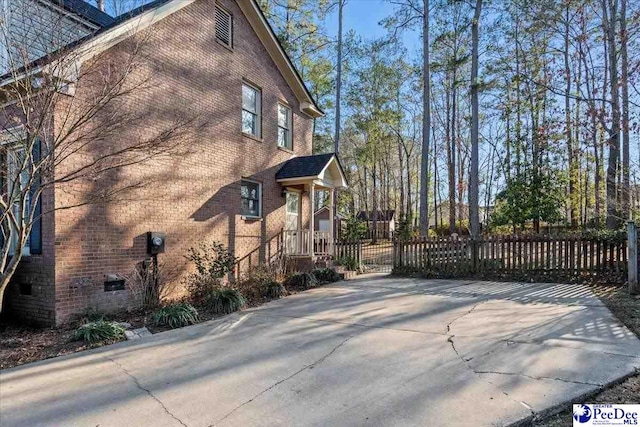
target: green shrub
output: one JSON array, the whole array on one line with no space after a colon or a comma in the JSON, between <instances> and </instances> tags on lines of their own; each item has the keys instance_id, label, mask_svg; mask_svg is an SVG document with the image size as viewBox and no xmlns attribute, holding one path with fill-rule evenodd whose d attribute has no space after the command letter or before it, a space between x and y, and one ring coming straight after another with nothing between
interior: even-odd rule
<instances>
[{"instance_id":1,"label":"green shrub","mask_svg":"<svg viewBox=\"0 0 640 427\"><path fill-rule=\"evenodd\" d=\"M186 277L185 287L189 295L190 300L196 304L200 304L204 303L210 294L221 287L221 280L216 278L208 277L197 274L193 274Z\"/></svg>"},{"instance_id":2,"label":"green shrub","mask_svg":"<svg viewBox=\"0 0 640 427\"><path fill-rule=\"evenodd\" d=\"M115 341L123 338L125 334L125 328L115 322L103 320L100 320L88 323L81 326L74 332L74 340L82 340L87 343L92 344L105 341Z\"/></svg>"},{"instance_id":3,"label":"green shrub","mask_svg":"<svg viewBox=\"0 0 640 427\"><path fill-rule=\"evenodd\" d=\"M365 237L367 233L367 224L355 217L347 218L344 233L342 239L349 241L356 241L361 239Z\"/></svg>"},{"instance_id":4,"label":"green shrub","mask_svg":"<svg viewBox=\"0 0 640 427\"><path fill-rule=\"evenodd\" d=\"M187 253L186 258L194 263L196 268L196 272L187 276L185 285L192 300L199 303L203 302L215 289L219 288L223 278L234 270L235 264L237 260L223 244L216 242L209 244L201 244L196 248L190 248Z\"/></svg>"},{"instance_id":5,"label":"green shrub","mask_svg":"<svg viewBox=\"0 0 640 427\"><path fill-rule=\"evenodd\" d=\"M360 266L357 259L354 257L348 256L346 256L336 260L336 264L339 265L343 266L347 271L358 271Z\"/></svg>"},{"instance_id":6,"label":"green shrub","mask_svg":"<svg viewBox=\"0 0 640 427\"><path fill-rule=\"evenodd\" d=\"M224 287L215 290L209 294L206 300L206 305L216 313L223 314L228 314L240 310L245 303L245 300L243 296L238 290L230 288Z\"/></svg>"},{"instance_id":7,"label":"green shrub","mask_svg":"<svg viewBox=\"0 0 640 427\"><path fill-rule=\"evenodd\" d=\"M77 315L75 319L76 324L81 325L94 322L102 321L108 319L104 313L93 307L89 307Z\"/></svg>"},{"instance_id":8,"label":"green shrub","mask_svg":"<svg viewBox=\"0 0 640 427\"><path fill-rule=\"evenodd\" d=\"M303 290L315 287L319 284L316 278L313 274L304 272L305 273L295 273L288 277L285 282L285 286L288 288L303 289Z\"/></svg>"},{"instance_id":9,"label":"green shrub","mask_svg":"<svg viewBox=\"0 0 640 427\"><path fill-rule=\"evenodd\" d=\"M198 312L190 303L178 303L163 307L154 313L153 317L153 321L156 326L165 326L173 329L195 324L198 320Z\"/></svg>"},{"instance_id":10,"label":"green shrub","mask_svg":"<svg viewBox=\"0 0 640 427\"><path fill-rule=\"evenodd\" d=\"M265 296L276 299L281 297L286 294L286 289L283 284L278 282L274 281L268 283L264 285Z\"/></svg>"},{"instance_id":11,"label":"green shrub","mask_svg":"<svg viewBox=\"0 0 640 427\"><path fill-rule=\"evenodd\" d=\"M334 270L330 268L323 268L321 269L315 269L312 273L316 278L319 282L328 283L335 282L341 280L341 276Z\"/></svg>"},{"instance_id":12,"label":"green shrub","mask_svg":"<svg viewBox=\"0 0 640 427\"><path fill-rule=\"evenodd\" d=\"M209 244L200 244L198 248L189 248L186 258L190 261L194 262L198 274L205 277L220 279L224 278L227 274L233 271L237 259L231 253L222 243L216 242Z\"/></svg>"}]
</instances>

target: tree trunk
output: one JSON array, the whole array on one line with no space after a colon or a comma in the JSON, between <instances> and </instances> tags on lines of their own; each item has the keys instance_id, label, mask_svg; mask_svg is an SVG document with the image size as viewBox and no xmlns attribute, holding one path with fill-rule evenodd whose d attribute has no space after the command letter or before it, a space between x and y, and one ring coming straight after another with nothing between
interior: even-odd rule
<instances>
[{"instance_id":1,"label":"tree trunk","mask_svg":"<svg viewBox=\"0 0 640 427\"><path fill-rule=\"evenodd\" d=\"M629 76L628 43L628 36L626 18L626 10L627 0L620 0L620 39L621 75L622 111L622 130L623 134L622 145L622 211L623 219L629 219L631 215L630 209L631 205L630 194L630 158L629 117L629 84L628 80Z\"/></svg>"},{"instance_id":2,"label":"tree trunk","mask_svg":"<svg viewBox=\"0 0 640 427\"><path fill-rule=\"evenodd\" d=\"M454 69L451 87L451 94L452 98L451 105L450 136L450 142L447 153L448 154L449 204L449 230L451 234L456 233L456 150L456 99L457 95L455 86L456 82L456 73Z\"/></svg>"},{"instance_id":3,"label":"tree trunk","mask_svg":"<svg viewBox=\"0 0 640 427\"><path fill-rule=\"evenodd\" d=\"M478 79L479 45L479 22L481 14L482 0L476 0L475 12L472 24L472 57L471 80L471 106L472 110L471 119L471 157L469 187L469 217L471 237L474 239L478 238L480 233L479 222L479 120L478 89L479 83Z\"/></svg>"},{"instance_id":4,"label":"tree trunk","mask_svg":"<svg viewBox=\"0 0 640 427\"><path fill-rule=\"evenodd\" d=\"M430 67L429 52L430 48L429 43L429 0L423 0L423 68L423 110L422 133L421 169L420 184L420 232L421 236L427 236L429 227L428 205L429 179L428 181L429 163L430 133L431 124L430 97Z\"/></svg>"},{"instance_id":5,"label":"tree trunk","mask_svg":"<svg viewBox=\"0 0 640 427\"><path fill-rule=\"evenodd\" d=\"M342 76L342 50L343 28L343 14L344 0L339 0L338 7L338 29L337 52L337 64L336 87L335 123L334 146L334 152L337 156L339 152L340 141L341 119L341 98Z\"/></svg>"},{"instance_id":6,"label":"tree trunk","mask_svg":"<svg viewBox=\"0 0 640 427\"><path fill-rule=\"evenodd\" d=\"M569 206L571 227L575 229L577 227L578 217L576 195L577 188L576 181L576 176L578 172L575 162L574 143L572 137L571 110L571 102L570 98L571 92L571 74L569 57L570 43L570 38L569 5L567 4L565 9L564 48L564 67L566 83L564 100L565 102L565 133L568 159L569 181L569 199L568 197Z\"/></svg>"},{"instance_id":7,"label":"tree trunk","mask_svg":"<svg viewBox=\"0 0 640 427\"><path fill-rule=\"evenodd\" d=\"M616 30L615 25L617 12L616 8L617 4L616 0L602 0L603 14L603 28L605 32L608 50L608 63L610 82L610 90L612 122L609 134L609 155L607 167L606 181L607 215L606 224L608 229L614 230L618 228L619 222L619 210L617 204L617 197L618 193L617 182L620 152L620 116L619 89L616 48Z\"/></svg>"}]
</instances>

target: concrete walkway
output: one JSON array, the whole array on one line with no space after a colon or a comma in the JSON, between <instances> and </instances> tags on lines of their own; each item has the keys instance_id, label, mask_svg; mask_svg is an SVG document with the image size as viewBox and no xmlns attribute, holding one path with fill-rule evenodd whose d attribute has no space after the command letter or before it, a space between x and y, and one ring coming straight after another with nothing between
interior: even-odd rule
<instances>
[{"instance_id":1,"label":"concrete walkway","mask_svg":"<svg viewBox=\"0 0 640 427\"><path fill-rule=\"evenodd\" d=\"M508 425L564 401L574 399L640 367L640 342L584 287L572 285L527 284L368 277L306 292L215 321L99 349L0 372L0 425L7 426L356 426L491 426Z\"/></svg>"}]
</instances>

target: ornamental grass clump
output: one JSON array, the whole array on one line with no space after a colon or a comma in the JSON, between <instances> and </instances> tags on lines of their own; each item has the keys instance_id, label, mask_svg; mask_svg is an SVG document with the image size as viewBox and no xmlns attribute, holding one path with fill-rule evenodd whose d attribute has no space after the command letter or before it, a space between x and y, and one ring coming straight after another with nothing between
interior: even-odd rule
<instances>
[{"instance_id":1,"label":"ornamental grass clump","mask_svg":"<svg viewBox=\"0 0 640 427\"><path fill-rule=\"evenodd\" d=\"M240 310L245 303L245 300L243 296L238 290L226 287L223 287L212 291L207 297L205 305L214 312L220 314L228 314Z\"/></svg>"},{"instance_id":2,"label":"ornamental grass clump","mask_svg":"<svg viewBox=\"0 0 640 427\"><path fill-rule=\"evenodd\" d=\"M336 282L341 280L341 276L334 270L330 268L323 268L317 269L311 273L316 277L319 282L324 283L329 283Z\"/></svg>"},{"instance_id":3,"label":"ornamental grass clump","mask_svg":"<svg viewBox=\"0 0 640 427\"><path fill-rule=\"evenodd\" d=\"M264 286L266 296L271 298L276 299L280 298L285 295L287 291L283 284L278 282L274 281L266 283Z\"/></svg>"},{"instance_id":4,"label":"ornamental grass clump","mask_svg":"<svg viewBox=\"0 0 640 427\"><path fill-rule=\"evenodd\" d=\"M97 320L99 321L90 322L81 326L74 332L74 340L81 340L87 343L92 344L107 341L116 341L124 338L125 332L125 328L116 322L103 320Z\"/></svg>"},{"instance_id":5,"label":"ornamental grass clump","mask_svg":"<svg viewBox=\"0 0 640 427\"><path fill-rule=\"evenodd\" d=\"M157 326L164 326L173 329L182 327L194 324L198 322L198 312L191 304L184 302L170 305L163 307L156 312L153 317L154 324Z\"/></svg>"},{"instance_id":6,"label":"ornamental grass clump","mask_svg":"<svg viewBox=\"0 0 640 427\"><path fill-rule=\"evenodd\" d=\"M310 273L304 272L295 273L290 276L286 279L285 284L286 288L291 289L300 289L304 290L312 288L318 286L318 281L314 275Z\"/></svg>"}]
</instances>

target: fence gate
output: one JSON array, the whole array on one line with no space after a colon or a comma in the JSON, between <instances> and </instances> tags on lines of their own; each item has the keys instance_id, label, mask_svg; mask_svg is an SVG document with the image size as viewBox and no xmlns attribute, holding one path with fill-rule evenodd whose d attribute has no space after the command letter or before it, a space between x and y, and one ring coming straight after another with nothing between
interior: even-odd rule
<instances>
[{"instance_id":1,"label":"fence gate","mask_svg":"<svg viewBox=\"0 0 640 427\"><path fill-rule=\"evenodd\" d=\"M391 273L393 269L394 259L394 244L393 240L387 239L370 240L370 239L357 240L359 241L350 242L340 241L335 243L336 251L336 258L338 262L344 265L351 263L358 266L366 273Z\"/></svg>"}]
</instances>

